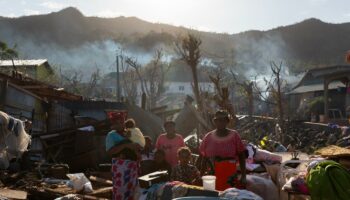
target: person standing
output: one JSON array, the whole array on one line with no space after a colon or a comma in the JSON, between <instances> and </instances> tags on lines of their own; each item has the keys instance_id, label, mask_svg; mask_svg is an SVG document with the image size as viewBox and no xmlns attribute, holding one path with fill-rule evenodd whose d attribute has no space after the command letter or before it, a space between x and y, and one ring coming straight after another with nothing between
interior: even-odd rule
<instances>
[{"instance_id":1,"label":"person standing","mask_svg":"<svg viewBox=\"0 0 350 200\"><path fill-rule=\"evenodd\" d=\"M228 184L228 180L232 183L237 183L239 180L233 180L237 174L236 163L238 159L239 161L241 172L240 184L246 184L246 178L245 155L245 148L239 135L237 131L226 128L230 120L229 115L226 111L220 110L215 113L214 122L216 129L206 134L200 146L200 153L206 160L210 160L216 177L216 186L218 190L224 190L232 186Z\"/></svg>"},{"instance_id":2,"label":"person standing","mask_svg":"<svg viewBox=\"0 0 350 200\"><path fill-rule=\"evenodd\" d=\"M125 128L124 123L125 119L122 113L114 113L110 117L112 125L111 127L113 130L109 132L106 138L106 150L109 156L112 157L112 167L113 193L113 200L133 200L136 192L139 165L138 164L138 160L140 157L140 152L141 148L139 144L131 142L125 135Z\"/></svg>"},{"instance_id":3,"label":"person standing","mask_svg":"<svg viewBox=\"0 0 350 200\"><path fill-rule=\"evenodd\" d=\"M180 148L185 146L185 144L182 136L178 134L176 134L175 127L175 122L171 121L166 121L164 124L164 128L166 132L166 133L160 135L157 139L156 145L156 149L164 150L165 154L165 158L168 163L173 167L177 165L178 161L177 154L177 152Z\"/></svg>"}]
</instances>

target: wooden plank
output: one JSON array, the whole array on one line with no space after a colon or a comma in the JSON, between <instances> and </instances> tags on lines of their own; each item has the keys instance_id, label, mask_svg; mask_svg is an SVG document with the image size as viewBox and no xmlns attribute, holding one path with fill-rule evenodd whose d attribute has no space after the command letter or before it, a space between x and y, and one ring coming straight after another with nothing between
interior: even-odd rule
<instances>
[{"instance_id":1,"label":"wooden plank","mask_svg":"<svg viewBox=\"0 0 350 200\"><path fill-rule=\"evenodd\" d=\"M108 200L108 198L104 198L96 197L89 195L83 195L77 194L77 196L83 199L90 200Z\"/></svg>"},{"instance_id":2,"label":"wooden plank","mask_svg":"<svg viewBox=\"0 0 350 200\"><path fill-rule=\"evenodd\" d=\"M106 188L102 188L95 190L94 191L94 192L89 194L89 195L94 196L98 198L106 198L111 199L112 195L113 187L104 187Z\"/></svg>"},{"instance_id":3,"label":"wooden plank","mask_svg":"<svg viewBox=\"0 0 350 200\"><path fill-rule=\"evenodd\" d=\"M22 88L27 89L41 89L48 88L48 86L46 85L26 85L22 86Z\"/></svg>"},{"instance_id":4,"label":"wooden plank","mask_svg":"<svg viewBox=\"0 0 350 200\"><path fill-rule=\"evenodd\" d=\"M10 86L29 95L35 98L36 98L41 101L47 102L49 101L46 101L42 98L31 92L22 88L22 86L19 86L12 83L9 83Z\"/></svg>"},{"instance_id":5,"label":"wooden plank","mask_svg":"<svg viewBox=\"0 0 350 200\"><path fill-rule=\"evenodd\" d=\"M97 130L99 127L103 127L105 126L109 127L110 123L111 122L107 119L108 120L104 120L89 124L88 124L66 128L54 130L46 133L38 134L34 134L31 136L35 137L47 135L57 134L61 135L70 134L73 132L77 131L77 129L85 127L91 125L89 126L94 126Z\"/></svg>"},{"instance_id":6,"label":"wooden plank","mask_svg":"<svg viewBox=\"0 0 350 200\"><path fill-rule=\"evenodd\" d=\"M1 82L0 87L1 87L0 92L1 92L0 97L0 109L3 110L4 110L4 109L6 102L6 97L8 85L8 83L7 79L3 79Z\"/></svg>"},{"instance_id":7,"label":"wooden plank","mask_svg":"<svg viewBox=\"0 0 350 200\"><path fill-rule=\"evenodd\" d=\"M113 188L114 187L104 187L106 188L102 188L92 191L94 192L89 194L91 195L95 195L99 194L112 192Z\"/></svg>"},{"instance_id":8,"label":"wooden plank","mask_svg":"<svg viewBox=\"0 0 350 200\"><path fill-rule=\"evenodd\" d=\"M94 176L90 176L89 179L92 181L108 185L113 185L112 181L105 179Z\"/></svg>"},{"instance_id":9,"label":"wooden plank","mask_svg":"<svg viewBox=\"0 0 350 200\"><path fill-rule=\"evenodd\" d=\"M23 191L7 189L0 189L0 196L2 196L12 199L18 199L22 200L23 198L23 200L27 199L27 192Z\"/></svg>"}]
</instances>

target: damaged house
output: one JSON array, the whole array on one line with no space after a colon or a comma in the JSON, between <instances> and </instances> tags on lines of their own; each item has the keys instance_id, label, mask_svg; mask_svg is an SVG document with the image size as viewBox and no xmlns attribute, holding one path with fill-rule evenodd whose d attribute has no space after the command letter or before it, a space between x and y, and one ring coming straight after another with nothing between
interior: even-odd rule
<instances>
[{"instance_id":1,"label":"damaged house","mask_svg":"<svg viewBox=\"0 0 350 200\"><path fill-rule=\"evenodd\" d=\"M289 99L289 110L294 112L290 112L292 116L290 117L296 117L300 119L324 122L335 121L339 122L344 120L348 114L348 106L350 106L350 92L349 88L350 70L350 66L346 65L338 65L312 69L306 72L305 74L298 84L294 87L292 91L288 93ZM324 99L328 99L328 101L324 101Z\"/></svg>"},{"instance_id":2,"label":"damaged house","mask_svg":"<svg viewBox=\"0 0 350 200\"><path fill-rule=\"evenodd\" d=\"M10 75L13 71L21 72L19 73L24 74L34 79L39 80L44 80L54 74L54 72L52 68L46 59L36 59L34 60L0 60L0 72Z\"/></svg>"},{"instance_id":3,"label":"damaged house","mask_svg":"<svg viewBox=\"0 0 350 200\"><path fill-rule=\"evenodd\" d=\"M162 131L161 120L156 116L135 106L132 106L125 103L118 103L102 101L90 101L84 100L82 96L65 91L63 88L45 83L30 77L31 75L17 72L13 73L13 66L8 66L9 69L3 66L3 70L9 73L0 73L0 109L11 116L20 119L27 119L33 122L31 130L28 132L31 136L32 140L31 146L28 152L29 157L32 161L45 159L47 161L68 163L74 171L82 167L94 167L99 163L103 162L106 157L104 143L105 145L105 135L111 130L106 111L110 110L127 110L130 117L135 118L138 126L146 134L154 138ZM41 67L33 67L32 75L42 74L41 73ZM89 126L95 127L90 130L85 129ZM152 120L148 123L141 123L150 120Z\"/></svg>"}]
</instances>

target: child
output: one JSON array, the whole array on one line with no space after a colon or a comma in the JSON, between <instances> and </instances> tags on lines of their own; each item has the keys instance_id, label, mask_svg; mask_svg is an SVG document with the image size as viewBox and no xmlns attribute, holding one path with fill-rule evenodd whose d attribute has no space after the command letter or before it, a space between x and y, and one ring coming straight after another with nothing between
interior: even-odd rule
<instances>
[{"instance_id":1,"label":"child","mask_svg":"<svg viewBox=\"0 0 350 200\"><path fill-rule=\"evenodd\" d=\"M171 174L171 166L165 159L165 153L164 151L159 149L154 154L154 164L153 171L158 171L167 170L169 175Z\"/></svg>"},{"instance_id":2,"label":"child","mask_svg":"<svg viewBox=\"0 0 350 200\"><path fill-rule=\"evenodd\" d=\"M142 151L141 154L142 159L141 160L140 164L141 170L141 175L144 175L149 173L154 172L153 169L155 164L154 157L154 153L153 149L154 149L151 138L148 136L144 136L145 140L145 146Z\"/></svg>"},{"instance_id":3,"label":"child","mask_svg":"<svg viewBox=\"0 0 350 200\"><path fill-rule=\"evenodd\" d=\"M141 151L142 155L142 160L154 160L154 146L152 140L149 136L144 136L145 141L145 145L142 152Z\"/></svg>"},{"instance_id":4,"label":"child","mask_svg":"<svg viewBox=\"0 0 350 200\"><path fill-rule=\"evenodd\" d=\"M193 184L197 185L200 181L200 173L198 169L193 165L189 164L191 157L191 152L189 148L187 147L183 147L178 150L178 154L179 164L174 167L172 171L171 178L172 181L180 181L189 184Z\"/></svg>"},{"instance_id":5,"label":"child","mask_svg":"<svg viewBox=\"0 0 350 200\"><path fill-rule=\"evenodd\" d=\"M126 135L127 138L134 143L138 143L143 149L145 145L145 140L143 135L139 128L136 128L136 124L134 120L131 118L125 121Z\"/></svg>"}]
</instances>

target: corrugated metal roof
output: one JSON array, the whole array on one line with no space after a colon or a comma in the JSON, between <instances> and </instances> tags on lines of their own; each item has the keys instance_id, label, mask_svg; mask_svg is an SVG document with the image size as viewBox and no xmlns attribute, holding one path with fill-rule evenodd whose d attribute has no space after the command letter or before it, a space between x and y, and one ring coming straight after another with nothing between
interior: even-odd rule
<instances>
[{"instance_id":1,"label":"corrugated metal roof","mask_svg":"<svg viewBox=\"0 0 350 200\"><path fill-rule=\"evenodd\" d=\"M334 74L345 73L350 73L350 65L336 65L334 66L330 66L321 68L317 68L309 70L309 74L310 72L314 77L327 76Z\"/></svg>"},{"instance_id":2,"label":"corrugated metal roof","mask_svg":"<svg viewBox=\"0 0 350 200\"><path fill-rule=\"evenodd\" d=\"M307 93L308 92L323 91L324 89L324 84L311 84L313 85L308 85L300 86L291 91L289 94ZM336 89L342 87L346 87L344 86L346 85L339 81L334 81L329 84L328 89Z\"/></svg>"},{"instance_id":3,"label":"corrugated metal roof","mask_svg":"<svg viewBox=\"0 0 350 200\"><path fill-rule=\"evenodd\" d=\"M46 61L47 63L47 59L37 59L33 60L13 60L14 61L14 65L17 66L39 66L45 63ZM12 60L4 60L0 60L0 67L4 67L11 66L13 65Z\"/></svg>"},{"instance_id":4,"label":"corrugated metal roof","mask_svg":"<svg viewBox=\"0 0 350 200\"><path fill-rule=\"evenodd\" d=\"M333 65L335 66L322 67L318 68L314 68L309 70L304 74L302 78L299 82L294 88L296 89L297 88L302 87L302 85L310 85L322 84L326 76L327 77L337 75L344 75L344 77L350 76L350 65Z\"/></svg>"}]
</instances>

